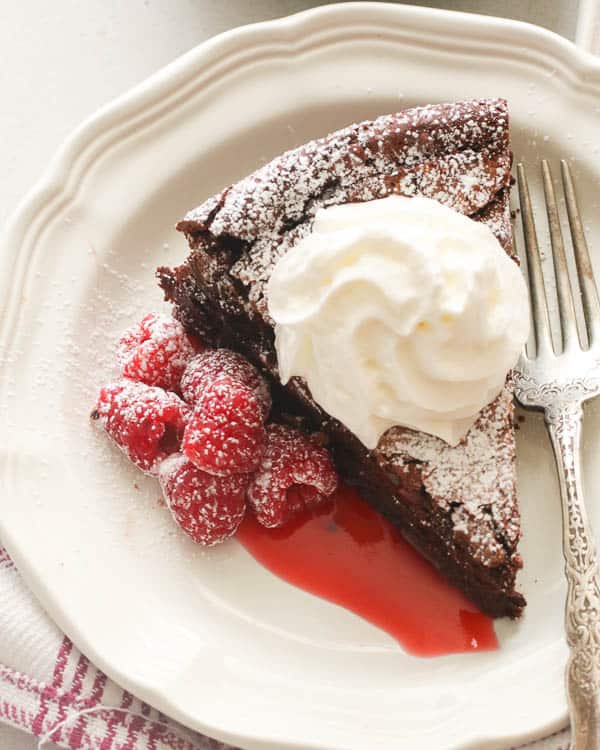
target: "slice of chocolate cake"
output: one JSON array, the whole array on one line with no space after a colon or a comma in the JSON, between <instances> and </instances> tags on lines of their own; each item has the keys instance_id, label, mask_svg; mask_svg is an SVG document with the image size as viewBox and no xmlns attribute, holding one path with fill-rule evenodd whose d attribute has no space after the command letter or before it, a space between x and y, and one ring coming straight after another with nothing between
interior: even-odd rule
<instances>
[{"instance_id":1,"label":"slice of chocolate cake","mask_svg":"<svg viewBox=\"0 0 600 750\"><path fill-rule=\"evenodd\" d=\"M507 106L502 99L488 99L416 108L349 127L286 153L187 214L178 225L189 241L191 252L186 262L174 269L160 268L158 274L165 295L186 327L212 344L237 349L255 362L273 381L275 414L306 429L324 432L343 479L357 486L365 499L399 526L407 538L453 583L489 615L518 617L526 601L515 589L515 576L522 563L516 550L521 531L516 495L513 407L510 377L503 392L483 410L463 441L454 448L435 437L396 426L386 432L375 450L369 450L341 423L331 417L314 402L304 381L295 377L284 387L279 380L273 328L266 297L267 282L277 260L310 232L316 209L336 204L367 201L395 193L406 196L424 195L488 225L508 254L512 254L508 193L511 180Z\"/></svg>"}]
</instances>

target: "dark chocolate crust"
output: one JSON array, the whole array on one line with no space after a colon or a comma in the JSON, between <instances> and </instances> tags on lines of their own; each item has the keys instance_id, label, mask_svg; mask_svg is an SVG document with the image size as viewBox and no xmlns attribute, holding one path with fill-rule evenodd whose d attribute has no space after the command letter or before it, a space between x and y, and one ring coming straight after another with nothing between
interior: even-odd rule
<instances>
[{"instance_id":1,"label":"dark chocolate crust","mask_svg":"<svg viewBox=\"0 0 600 750\"><path fill-rule=\"evenodd\" d=\"M356 486L367 501L401 528L407 539L484 612L492 616L519 616L526 601L515 589L515 576L522 564L516 548L520 537L520 521L516 498L514 416L510 381L495 401L485 408L464 441L454 449L434 437L396 427L384 434L376 450L369 451L347 428L324 412L311 397L304 381L294 378L285 387L279 382L272 321L269 317L266 284L276 260L310 230L316 209L327 205L380 198L393 192L405 195L426 195L487 224L508 252L512 253L508 196L511 158L508 142L508 116L504 100L475 100L418 108L355 125L287 153L190 212L177 226L186 236L192 250L186 262L175 269L158 268L159 282L182 324L211 344L238 350L259 366L272 382L275 415L306 430L323 432L343 479Z\"/></svg>"}]
</instances>

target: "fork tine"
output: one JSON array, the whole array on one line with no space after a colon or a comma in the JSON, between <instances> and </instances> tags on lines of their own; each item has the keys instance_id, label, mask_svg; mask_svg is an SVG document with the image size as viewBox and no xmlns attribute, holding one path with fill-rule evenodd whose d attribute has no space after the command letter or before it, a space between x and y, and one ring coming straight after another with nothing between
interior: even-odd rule
<instances>
[{"instance_id":1,"label":"fork tine","mask_svg":"<svg viewBox=\"0 0 600 750\"><path fill-rule=\"evenodd\" d=\"M583 226L577 204L572 176L569 166L565 160L561 160L561 170L568 216L582 301L584 315L590 345L596 342L600 331L600 303L587 244L585 238Z\"/></svg>"},{"instance_id":2,"label":"fork tine","mask_svg":"<svg viewBox=\"0 0 600 750\"><path fill-rule=\"evenodd\" d=\"M571 347L576 343L579 337L572 292L567 264L563 239L551 172L547 160L542 160L542 167L543 183L552 250L560 319L563 351Z\"/></svg>"},{"instance_id":3,"label":"fork tine","mask_svg":"<svg viewBox=\"0 0 600 750\"><path fill-rule=\"evenodd\" d=\"M536 347L536 355L543 351L551 353L553 351L548 312L546 295L539 250L526 174L523 164L517 164L517 176L527 261L531 305Z\"/></svg>"},{"instance_id":4,"label":"fork tine","mask_svg":"<svg viewBox=\"0 0 600 750\"><path fill-rule=\"evenodd\" d=\"M535 358L535 337L532 312L531 305L529 307L529 318L530 322L528 338L524 346L521 356L526 359ZM515 230L515 226L513 222L511 222L511 228L512 246L517 254L522 265L522 271L527 284L528 276L524 269L525 269L523 252L517 240L517 236Z\"/></svg>"}]
</instances>

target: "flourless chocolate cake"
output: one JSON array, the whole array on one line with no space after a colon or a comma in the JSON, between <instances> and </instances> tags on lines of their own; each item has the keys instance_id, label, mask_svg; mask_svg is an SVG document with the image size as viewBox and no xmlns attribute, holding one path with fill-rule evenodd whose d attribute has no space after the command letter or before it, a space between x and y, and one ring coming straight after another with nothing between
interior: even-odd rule
<instances>
[{"instance_id":1,"label":"flourless chocolate cake","mask_svg":"<svg viewBox=\"0 0 600 750\"><path fill-rule=\"evenodd\" d=\"M396 426L385 432L376 449L369 451L343 424L329 416L314 402L304 381L294 377L285 387L279 382L273 323L268 314L266 286L276 261L310 231L315 213L321 207L380 198L395 193L406 196L424 195L488 225L508 254L512 254L509 197L511 159L506 101L497 98L419 107L348 127L284 154L188 213L177 226L187 237L191 250L188 260L176 268L158 268L160 284L184 326L213 345L236 349L251 359L272 380L275 415L307 430L323 432L343 479L357 487L366 500L400 527L407 539L484 612L492 616L519 616L526 601L515 589L515 577L522 563L516 548L521 534L516 494L514 417L511 378L495 401L484 408L463 441L454 448L436 437Z\"/></svg>"}]
</instances>

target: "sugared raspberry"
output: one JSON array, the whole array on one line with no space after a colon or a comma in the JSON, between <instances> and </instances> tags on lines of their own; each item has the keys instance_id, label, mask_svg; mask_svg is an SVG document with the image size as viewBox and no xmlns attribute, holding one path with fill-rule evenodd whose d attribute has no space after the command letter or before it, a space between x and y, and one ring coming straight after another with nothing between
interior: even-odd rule
<instances>
[{"instance_id":1,"label":"sugared raspberry","mask_svg":"<svg viewBox=\"0 0 600 750\"><path fill-rule=\"evenodd\" d=\"M195 466L182 453L176 453L162 462L159 471L159 480L168 506L177 524L196 542L209 546L224 541L235 533L243 518L245 510L245 493L248 483L248 476L239 474L226 477L219 477L207 474Z\"/></svg>"},{"instance_id":2,"label":"sugared raspberry","mask_svg":"<svg viewBox=\"0 0 600 750\"><path fill-rule=\"evenodd\" d=\"M173 393L130 380L124 379L101 388L96 407L91 416L99 420L110 437L143 472L156 476L159 463L170 454L179 451L186 423L191 415L190 407Z\"/></svg>"},{"instance_id":3,"label":"sugared raspberry","mask_svg":"<svg viewBox=\"0 0 600 750\"><path fill-rule=\"evenodd\" d=\"M230 377L223 375L216 381L207 385L185 430L182 446L183 452L197 467L213 475L224 476L241 473L250 473L257 469L260 464L265 446L265 432L260 405L254 391Z\"/></svg>"},{"instance_id":4,"label":"sugared raspberry","mask_svg":"<svg viewBox=\"0 0 600 750\"><path fill-rule=\"evenodd\" d=\"M271 408L271 399L269 387L265 379L252 364L241 355L228 349L207 350L194 358L187 366L182 377L181 386L183 397L189 404L194 405L198 403L205 389L221 376L226 375L253 390L260 404L263 420L266 420Z\"/></svg>"},{"instance_id":5,"label":"sugared raspberry","mask_svg":"<svg viewBox=\"0 0 600 750\"><path fill-rule=\"evenodd\" d=\"M273 424L267 427L267 445L260 468L251 481L247 495L248 501L258 520L263 526L270 527L282 526L296 513L306 507L315 507L328 499L337 488L338 478L328 452L299 431L286 426Z\"/></svg>"},{"instance_id":6,"label":"sugared raspberry","mask_svg":"<svg viewBox=\"0 0 600 750\"><path fill-rule=\"evenodd\" d=\"M180 393L180 380L187 364L196 354L195 344L178 321L171 317L151 312L143 318L141 322L131 327L123 333L118 343L117 356L123 376L152 386L156 386Z\"/></svg>"}]
</instances>

